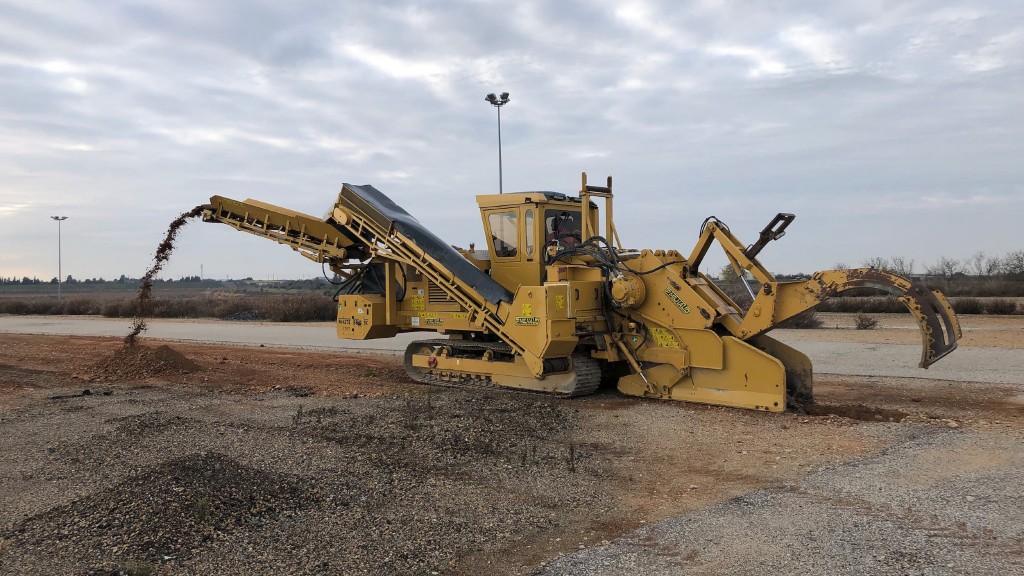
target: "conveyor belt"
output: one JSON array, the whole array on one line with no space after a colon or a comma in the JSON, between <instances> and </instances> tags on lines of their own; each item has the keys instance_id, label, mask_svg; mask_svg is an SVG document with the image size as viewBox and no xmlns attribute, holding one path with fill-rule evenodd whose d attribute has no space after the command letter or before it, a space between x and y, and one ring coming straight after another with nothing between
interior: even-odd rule
<instances>
[{"instance_id":1,"label":"conveyor belt","mask_svg":"<svg viewBox=\"0 0 1024 576\"><path fill-rule=\"evenodd\" d=\"M494 304L512 299L511 293L474 265L448 244L428 230L411 215L378 190L370 185L357 186L345 183L338 200L346 209L359 212L383 228L396 230L415 241L422 250L438 261L463 282L475 289L488 301Z\"/></svg>"}]
</instances>

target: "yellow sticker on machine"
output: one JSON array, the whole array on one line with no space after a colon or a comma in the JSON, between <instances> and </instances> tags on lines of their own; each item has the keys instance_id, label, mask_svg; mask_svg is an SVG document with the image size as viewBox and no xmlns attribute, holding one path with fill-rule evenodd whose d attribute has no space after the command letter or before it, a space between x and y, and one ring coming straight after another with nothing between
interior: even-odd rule
<instances>
[{"instance_id":1,"label":"yellow sticker on machine","mask_svg":"<svg viewBox=\"0 0 1024 576\"><path fill-rule=\"evenodd\" d=\"M468 319L468 313L462 312L454 312L449 315L453 319L458 319L463 320Z\"/></svg>"},{"instance_id":2,"label":"yellow sticker on machine","mask_svg":"<svg viewBox=\"0 0 1024 576\"><path fill-rule=\"evenodd\" d=\"M425 296L421 294L413 295L412 296L411 306L412 310L420 311L425 310Z\"/></svg>"},{"instance_id":3,"label":"yellow sticker on machine","mask_svg":"<svg viewBox=\"0 0 1024 576\"><path fill-rule=\"evenodd\" d=\"M528 303L524 303L522 306L522 316L527 317L533 316L532 311L532 304Z\"/></svg>"},{"instance_id":4,"label":"yellow sticker on machine","mask_svg":"<svg viewBox=\"0 0 1024 576\"><path fill-rule=\"evenodd\" d=\"M555 307L558 309L565 309L565 295L555 295Z\"/></svg>"},{"instance_id":5,"label":"yellow sticker on machine","mask_svg":"<svg viewBox=\"0 0 1024 576\"><path fill-rule=\"evenodd\" d=\"M673 333L668 329L660 327L650 327L649 331L657 346L663 348L680 348L680 344Z\"/></svg>"},{"instance_id":6,"label":"yellow sticker on machine","mask_svg":"<svg viewBox=\"0 0 1024 576\"><path fill-rule=\"evenodd\" d=\"M516 316L516 325L533 326L539 326L539 318L534 316Z\"/></svg>"},{"instance_id":7,"label":"yellow sticker on machine","mask_svg":"<svg viewBox=\"0 0 1024 576\"><path fill-rule=\"evenodd\" d=\"M665 287L664 292L673 303L682 311L686 314L690 314L690 307L670 288Z\"/></svg>"}]
</instances>

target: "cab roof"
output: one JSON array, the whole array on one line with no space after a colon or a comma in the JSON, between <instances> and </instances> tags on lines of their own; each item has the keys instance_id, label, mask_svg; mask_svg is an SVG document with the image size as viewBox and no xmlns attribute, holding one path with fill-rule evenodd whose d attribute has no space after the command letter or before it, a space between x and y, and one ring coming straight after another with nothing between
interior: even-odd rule
<instances>
[{"instance_id":1,"label":"cab roof","mask_svg":"<svg viewBox=\"0 0 1024 576\"><path fill-rule=\"evenodd\" d=\"M530 192L520 192L505 194L476 195L477 204L482 208L509 206L514 206L527 203L536 204L563 202L582 204L582 199L578 196L568 195L563 193L550 191L534 191ZM591 207L596 207L595 203L591 202Z\"/></svg>"}]
</instances>

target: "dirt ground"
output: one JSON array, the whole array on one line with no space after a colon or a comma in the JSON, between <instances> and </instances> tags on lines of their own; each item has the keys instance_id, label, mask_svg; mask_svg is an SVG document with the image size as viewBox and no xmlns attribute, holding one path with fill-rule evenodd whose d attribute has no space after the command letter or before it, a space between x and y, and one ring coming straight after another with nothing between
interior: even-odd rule
<instances>
[{"instance_id":1,"label":"dirt ground","mask_svg":"<svg viewBox=\"0 0 1024 576\"><path fill-rule=\"evenodd\" d=\"M147 356L133 371L114 361L122 344L120 338L0 335L0 573L139 574L217 573L372 574L531 574L557 557L610 542L631 530L767 488L790 485L817 471L886 451L913 437L953 431L1019 437L1024 429L1024 387L926 379L818 375L814 388L819 403L806 414L772 414L623 397L612 389L571 401L525 394L426 387L408 381L395 354L331 353L143 340ZM965 345L1020 349L1024 319L996 319L967 333ZM900 343L914 334L897 327L871 331L822 330L823 337ZM915 476L940 478L949 461L938 458L916 462ZM982 466L999 465L983 445L967 455Z\"/></svg>"}]
</instances>

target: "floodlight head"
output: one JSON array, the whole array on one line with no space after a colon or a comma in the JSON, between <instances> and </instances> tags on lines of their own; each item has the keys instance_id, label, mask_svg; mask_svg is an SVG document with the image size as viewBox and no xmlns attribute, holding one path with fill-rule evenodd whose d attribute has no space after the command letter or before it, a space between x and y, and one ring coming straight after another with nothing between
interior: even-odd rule
<instances>
[{"instance_id":1,"label":"floodlight head","mask_svg":"<svg viewBox=\"0 0 1024 576\"><path fill-rule=\"evenodd\" d=\"M497 96L493 93L489 93L485 98L485 100L493 104L497 101Z\"/></svg>"},{"instance_id":2,"label":"floodlight head","mask_svg":"<svg viewBox=\"0 0 1024 576\"><path fill-rule=\"evenodd\" d=\"M60 221L65 220L69 217L65 216L51 216L51 218L57 221Z\"/></svg>"},{"instance_id":3,"label":"floodlight head","mask_svg":"<svg viewBox=\"0 0 1024 576\"><path fill-rule=\"evenodd\" d=\"M502 104L503 103L507 103L509 100L509 93L507 92L503 92L500 96Z\"/></svg>"}]
</instances>

